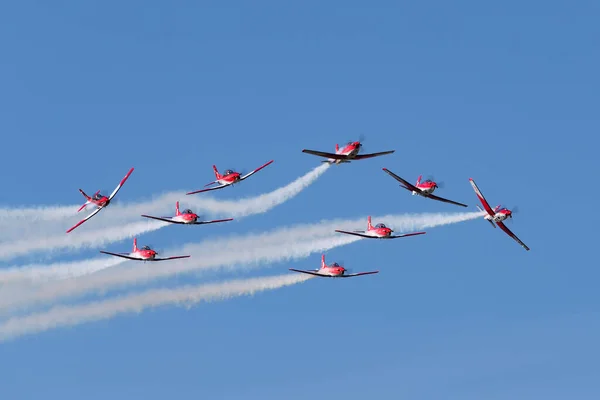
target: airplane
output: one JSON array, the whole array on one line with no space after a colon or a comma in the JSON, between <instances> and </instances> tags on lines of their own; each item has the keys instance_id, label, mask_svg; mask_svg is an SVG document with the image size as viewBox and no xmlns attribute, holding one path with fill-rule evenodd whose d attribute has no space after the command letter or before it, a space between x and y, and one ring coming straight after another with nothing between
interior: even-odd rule
<instances>
[{"instance_id":1,"label":"airplane","mask_svg":"<svg viewBox=\"0 0 600 400\"><path fill-rule=\"evenodd\" d=\"M323 253L321 261L321 268L314 270L301 270L297 269L289 268L289 270L321 277L338 278L346 278L364 275L375 274L380 272L376 271L363 272L351 274L346 274L347 270L336 262L335 262L329 266L325 264L325 256Z\"/></svg>"},{"instance_id":2,"label":"airplane","mask_svg":"<svg viewBox=\"0 0 600 400\"><path fill-rule=\"evenodd\" d=\"M176 205L176 212L175 216L171 217L159 217L147 215L140 215L143 217L162 221L171 223L180 224L187 224L196 225L216 223L221 222L232 221L234 218L205 221L198 221L199 216L190 209L186 209L181 213L179 207L179 203L177 200Z\"/></svg>"},{"instance_id":3,"label":"airplane","mask_svg":"<svg viewBox=\"0 0 600 400\"><path fill-rule=\"evenodd\" d=\"M186 193L186 195L189 195L219 189L241 182L262 169L271 164L275 160L272 160L245 175L242 175L238 172L228 169L222 176L218 171L217 167L213 164L213 169L216 179L216 180L209 183L204 186L206 187L217 183L220 185L213 187L199 190Z\"/></svg>"},{"instance_id":4,"label":"airplane","mask_svg":"<svg viewBox=\"0 0 600 400\"><path fill-rule=\"evenodd\" d=\"M141 248L137 248L137 238L133 238L133 251L130 253L116 253L104 251L100 250L100 253L111 255L132 260L141 261L161 261L177 259L188 258L190 257L190 255L180 256L175 256L164 258L156 258L157 252L148 246L144 246Z\"/></svg>"},{"instance_id":5,"label":"airplane","mask_svg":"<svg viewBox=\"0 0 600 400\"><path fill-rule=\"evenodd\" d=\"M427 232L417 232L398 235L392 235L393 230L382 223L378 223L377 225L373 226L371 223L371 216L368 216L367 223L367 230L365 231L360 230L354 231L335 230L336 232L348 234L362 237L366 238L385 239L389 239L405 237L425 234Z\"/></svg>"},{"instance_id":6,"label":"airplane","mask_svg":"<svg viewBox=\"0 0 600 400\"><path fill-rule=\"evenodd\" d=\"M513 211L499 205L492 209L472 178L468 178L477 196L481 202L487 214L483 217L495 228L494 222L506 233L510 236L526 250L528 251L531 249L526 245L512 232L506 227L503 221L509 218L513 219ZM477 207L480 211L484 211L478 205Z\"/></svg>"},{"instance_id":7,"label":"airplane","mask_svg":"<svg viewBox=\"0 0 600 400\"><path fill-rule=\"evenodd\" d=\"M78 189L85 198L86 198L86 202L79 208L77 212L79 212L85 208L89 204L94 204L97 208L90 214L82 220L65 232L69 233L95 215L101 210L110 204L111 201L115 196L132 173L134 169L132 167L118 185L108 197L100 193L100 189L91 197L86 194L82 189Z\"/></svg>"},{"instance_id":8,"label":"airplane","mask_svg":"<svg viewBox=\"0 0 600 400\"><path fill-rule=\"evenodd\" d=\"M363 144L359 141L349 141L341 150L337 143L335 147L335 154L331 153L305 149L301 152L327 158L328 159L321 162L332 164L349 163L353 160L360 160L394 153L395 150L381 152L368 154L358 154Z\"/></svg>"},{"instance_id":9,"label":"airplane","mask_svg":"<svg viewBox=\"0 0 600 400\"><path fill-rule=\"evenodd\" d=\"M418 195L443 202L449 203L464 207L467 207L467 205L457 202L440 197L432 194L438 187L437 183L429 179L422 182L422 175L419 176L414 186L402 178L392 172L386 168L383 168L383 170L402 184L400 186L412 192L413 195Z\"/></svg>"}]
</instances>

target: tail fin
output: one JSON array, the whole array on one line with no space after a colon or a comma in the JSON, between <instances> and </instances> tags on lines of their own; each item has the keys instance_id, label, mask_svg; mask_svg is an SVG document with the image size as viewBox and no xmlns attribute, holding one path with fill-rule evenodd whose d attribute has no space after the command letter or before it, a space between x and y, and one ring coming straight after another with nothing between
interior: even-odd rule
<instances>
[{"instance_id":1,"label":"tail fin","mask_svg":"<svg viewBox=\"0 0 600 400\"><path fill-rule=\"evenodd\" d=\"M216 166L217 165L213 165L213 169L215 176L217 180L221 178L221 175L220 175Z\"/></svg>"},{"instance_id":2,"label":"tail fin","mask_svg":"<svg viewBox=\"0 0 600 400\"><path fill-rule=\"evenodd\" d=\"M416 185L419 185L421 181L422 177L422 175L419 175L418 179L417 180Z\"/></svg>"},{"instance_id":3,"label":"tail fin","mask_svg":"<svg viewBox=\"0 0 600 400\"><path fill-rule=\"evenodd\" d=\"M182 213L180 213L179 205L179 201L177 201L176 204L176 216L178 216Z\"/></svg>"},{"instance_id":4,"label":"tail fin","mask_svg":"<svg viewBox=\"0 0 600 400\"><path fill-rule=\"evenodd\" d=\"M493 211L496 212L501 208L501 204L500 204L496 206Z\"/></svg>"},{"instance_id":5,"label":"tail fin","mask_svg":"<svg viewBox=\"0 0 600 400\"><path fill-rule=\"evenodd\" d=\"M137 239L138 238L134 237L133 242L133 252L136 252L138 250L137 245Z\"/></svg>"},{"instance_id":6,"label":"tail fin","mask_svg":"<svg viewBox=\"0 0 600 400\"><path fill-rule=\"evenodd\" d=\"M81 189L79 189L79 190L84 197L86 198L86 202L79 208L77 212L79 212L85 208L91 201L91 198ZM94 195L98 194L100 191L99 189Z\"/></svg>"},{"instance_id":7,"label":"tail fin","mask_svg":"<svg viewBox=\"0 0 600 400\"><path fill-rule=\"evenodd\" d=\"M485 219L492 225L492 227L496 228L496 227L493 221L489 219ZM482 208L477 205L475 206L477 207L479 211L484 212L485 212ZM487 216L487 213L486 214Z\"/></svg>"},{"instance_id":8,"label":"tail fin","mask_svg":"<svg viewBox=\"0 0 600 400\"><path fill-rule=\"evenodd\" d=\"M371 216L368 216L368 227L367 225L368 230L372 229Z\"/></svg>"},{"instance_id":9,"label":"tail fin","mask_svg":"<svg viewBox=\"0 0 600 400\"><path fill-rule=\"evenodd\" d=\"M322 254L321 264L321 268L324 268L326 266L325 259L325 254Z\"/></svg>"},{"instance_id":10,"label":"tail fin","mask_svg":"<svg viewBox=\"0 0 600 400\"><path fill-rule=\"evenodd\" d=\"M335 146L336 154L339 150L339 146L337 143Z\"/></svg>"}]
</instances>

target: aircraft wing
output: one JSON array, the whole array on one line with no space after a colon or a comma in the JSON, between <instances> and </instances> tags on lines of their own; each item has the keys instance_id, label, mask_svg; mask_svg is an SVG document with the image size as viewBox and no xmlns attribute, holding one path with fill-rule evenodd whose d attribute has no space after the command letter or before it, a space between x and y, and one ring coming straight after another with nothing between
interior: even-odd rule
<instances>
[{"instance_id":1,"label":"aircraft wing","mask_svg":"<svg viewBox=\"0 0 600 400\"><path fill-rule=\"evenodd\" d=\"M447 199L431 194L425 194L425 198L426 197L443 202L449 203L464 207L468 207L467 205L457 202Z\"/></svg>"},{"instance_id":2,"label":"aircraft wing","mask_svg":"<svg viewBox=\"0 0 600 400\"><path fill-rule=\"evenodd\" d=\"M301 270L297 269L289 268L289 270L297 272L302 273L308 274L321 277L329 277L329 275L326 275L318 273L317 270L310 271L308 270Z\"/></svg>"},{"instance_id":3,"label":"aircraft wing","mask_svg":"<svg viewBox=\"0 0 600 400\"><path fill-rule=\"evenodd\" d=\"M82 224L95 215L101 210L102 210L102 208L98 208L95 210L82 220L80 221L75 225L66 231L66 233L69 233Z\"/></svg>"},{"instance_id":4,"label":"aircraft wing","mask_svg":"<svg viewBox=\"0 0 600 400\"><path fill-rule=\"evenodd\" d=\"M340 230L335 230L335 232L341 233L358 236L360 237L378 239L388 239L405 237L419 235L427 233L425 232L420 232L410 233L399 235L389 236L385 237L381 237L369 235L363 233L346 231Z\"/></svg>"},{"instance_id":5,"label":"aircraft wing","mask_svg":"<svg viewBox=\"0 0 600 400\"><path fill-rule=\"evenodd\" d=\"M178 224L191 225L195 225L208 224L221 222L232 221L233 219L234 218L216 220L204 221L189 222L187 223L180 221L174 220L173 217L158 217L147 215L140 215L143 217L157 220L170 223Z\"/></svg>"},{"instance_id":6,"label":"aircraft wing","mask_svg":"<svg viewBox=\"0 0 600 400\"><path fill-rule=\"evenodd\" d=\"M386 168L383 168L383 171L387 173L402 184L404 188L410 191L414 191L418 193L422 192L421 191L420 189L411 184L407 181L395 174Z\"/></svg>"},{"instance_id":7,"label":"aircraft wing","mask_svg":"<svg viewBox=\"0 0 600 400\"><path fill-rule=\"evenodd\" d=\"M161 261L177 259L187 258L191 257L190 255L186 255L184 256L175 256L163 258L157 258L145 260L146 261Z\"/></svg>"},{"instance_id":8,"label":"aircraft wing","mask_svg":"<svg viewBox=\"0 0 600 400\"><path fill-rule=\"evenodd\" d=\"M186 195L196 194L198 193L210 191L220 189L230 185L231 184L224 184L226 185L221 185L210 188L203 189L186 193Z\"/></svg>"},{"instance_id":9,"label":"aircraft wing","mask_svg":"<svg viewBox=\"0 0 600 400\"><path fill-rule=\"evenodd\" d=\"M522 246L525 250L529 251L531 249L521 241L513 232L508 229L502 221L496 222L496 224L506 233L510 236Z\"/></svg>"},{"instance_id":10,"label":"aircraft wing","mask_svg":"<svg viewBox=\"0 0 600 400\"><path fill-rule=\"evenodd\" d=\"M472 178L468 178L476 194L483 206L485 210L489 215L493 217L495 214L491 207L490 206L477 186Z\"/></svg>"},{"instance_id":11,"label":"aircraft wing","mask_svg":"<svg viewBox=\"0 0 600 400\"><path fill-rule=\"evenodd\" d=\"M101 253L114 256L132 260L139 261L143 261L145 260L140 258L129 256L130 255L116 253L104 251L101 250L100 253Z\"/></svg>"},{"instance_id":12,"label":"aircraft wing","mask_svg":"<svg viewBox=\"0 0 600 400\"><path fill-rule=\"evenodd\" d=\"M394 150L390 150L392 151L387 151L375 153L367 154L359 154L357 155L352 159L357 160L371 158L380 156L394 153L396 151Z\"/></svg>"},{"instance_id":13,"label":"aircraft wing","mask_svg":"<svg viewBox=\"0 0 600 400\"><path fill-rule=\"evenodd\" d=\"M165 222L179 224L183 224L183 222L173 220L172 217L158 217L147 215L140 215L143 217L157 220Z\"/></svg>"},{"instance_id":14,"label":"aircraft wing","mask_svg":"<svg viewBox=\"0 0 600 400\"><path fill-rule=\"evenodd\" d=\"M197 225L208 224L224 222L231 221L234 219L232 218L227 218L229 219L224 219L205 221L197 221L190 224Z\"/></svg>"},{"instance_id":15,"label":"aircraft wing","mask_svg":"<svg viewBox=\"0 0 600 400\"><path fill-rule=\"evenodd\" d=\"M245 175L241 176L239 180L242 181L249 177L255 173L259 171L272 163L275 160L272 160Z\"/></svg>"},{"instance_id":16,"label":"aircraft wing","mask_svg":"<svg viewBox=\"0 0 600 400\"><path fill-rule=\"evenodd\" d=\"M331 153L305 149L301 152L327 158L343 160L349 159L346 155Z\"/></svg>"},{"instance_id":17,"label":"aircraft wing","mask_svg":"<svg viewBox=\"0 0 600 400\"><path fill-rule=\"evenodd\" d=\"M131 168L126 175L120 182L119 184L113 191L109 197L109 200L111 200L117 193L131 174L133 172L134 168Z\"/></svg>"},{"instance_id":18,"label":"aircraft wing","mask_svg":"<svg viewBox=\"0 0 600 400\"><path fill-rule=\"evenodd\" d=\"M367 272L363 272L338 276L341 278L346 278L358 276L365 275L376 274L380 272L378 271L371 271Z\"/></svg>"}]
</instances>

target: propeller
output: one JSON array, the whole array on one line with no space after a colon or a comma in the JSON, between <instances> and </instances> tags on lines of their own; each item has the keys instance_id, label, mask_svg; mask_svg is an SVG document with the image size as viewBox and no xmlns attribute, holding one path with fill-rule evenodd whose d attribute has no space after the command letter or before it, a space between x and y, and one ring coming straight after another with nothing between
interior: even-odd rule
<instances>
[{"instance_id":1,"label":"propeller","mask_svg":"<svg viewBox=\"0 0 600 400\"><path fill-rule=\"evenodd\" d=\"M512 213L514 214L519 212L519 208L518 206L514 206L511 210Z\"/></svg>"},{"instance_id":2,"label":"propeller","mask_svg":"<svg viewBox=\"0 0 600 400\"><path fill-rule=\"evenodd\" d=\"M443 189L445 185L444 181L439 181L441 182L436 182L436 183L438 187L438 188Z\"/></svg>"}]
</instances>

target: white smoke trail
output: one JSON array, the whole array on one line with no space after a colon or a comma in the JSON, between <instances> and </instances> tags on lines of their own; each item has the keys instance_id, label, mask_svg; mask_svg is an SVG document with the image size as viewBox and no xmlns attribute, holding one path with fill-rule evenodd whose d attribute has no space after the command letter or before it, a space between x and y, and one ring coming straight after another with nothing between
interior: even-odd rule
<instances>
[{"instance_id":1,"label":"white smoke trail","mask_svg":"<svg viewBox=\"0 0 600 400\"><path fill-rule=\"evenodd\" d=\"M71 217L81 204L74 204L69 206L39 206L24 208L5 208L7 207L0 208L0 223L9 222L13 224L15 219L26 219L31 222L48 221L54 221L65 218Z\"/></svg>"},{"instance_id":2,"label":"white smoke trail","mask_svg":"<svg viewBox=\"0 0 600 400\"><path fill-rule=\"evenodd\" d=\"M124 263L126 259L110 258L98 258L98 259L49 264L38 264L16 267L4 268L0 269L0 284L4 285L18 283L42 283L53 280L72 278L89 274Z\"/></svg>"},{"instance_id":3,"label":"white smoke trail","mask_svg":"<svg viewBox=\"0 0 600 400\"><path fill-rule=\"evenodd\" d=\"M87 322L107 319L123 313L140 313L145 309L168 305L177 305L189 307L203 301L213 301L224 300L235 296L250 295L259 292L276 289L304 282L312 278L311 276L295 274L290 274L278 276L265 277L242 280L234 280L222 283L191 286L173 289L156 289L136 294L81 305L69 306L57 306L45 312L9 319L0 326L0 342L23 335L36 333L64 326L71 326Z\"/></svg>"},{"instance_id":4,"label":"white smoke trail","mask_svg":"<svg viewBox=\"0 0 600 400\"><path fill-rule=\"evenodd\" d=\"M165 222L148 220L121 226L114 226L106 228L69 234L63 232L46 237L33 239L29 238L11 242L5 242L0 245L0 260L10 259L36 251L46 251L55 252L61 249L68 249L72 250L95 247L132 237L147 232L153 231L170 224Z\"/></svg>"},{"instance_id":5,"label":"white smoke trail","mask_svg":"<svg viewBox=\"0 0 600 400\"><path fill-rule=\"evenodd\" d=\"M175 211L175 202L180 201L183 208L194 208L197 213L205 212L215 215L237 218L263 213L283 203L297 195L316 180L329 168L329 164L323 164L285 186L268 193L254 197L231 201L218 200L203 194L192 196L185 196L184 192L170 192L150 201L134 203L127 205L114 204L109 206L91 221L87 222L65 238L58 238L65 235L65 230L81 219L81 215L74 216L73 208L70 208L71 217L68 224L58 226L53 219L47 218L51 223L45 225L36 220L36 213L32 213L30 222L8 225L0 232L0 236L13 237L19 235L29 239L15 242L6 242L0 245L0 259L9 259L33 251L50 250L54 247L75 249L83 247L93 247L95 242L104 244L124 239L169 225L165 223L151 225L133 224L141 219L140 214L159 215L173 215ZM128 223L125 227L115 230L114 224L122 225ZM113 233L121 229L125 230L127 235ZM18 210L14 210L13 215L20 215ZM93 233L84 232L88 229L94 229ZM56 236L49 240L47 236ZM41 212L42 220L45 212Z\"/></svg>"},{"instance_id":6,"label":"white smoke trail","mask_svg":"<svg viewBox=\"0 0 600 400\"><path fill-rule=\"evenodd\" d=\"M113 288L118 288L197 271L243 265L256 266L280 261L304 258L315 252L325 251L335 247L342 246L362 239L355 236L345 235L334 232L335 228L354 227L367 222L363 219L326 221L319 224L294 226L287 228L281 228L259 235L252 234L208 241L198 244L189 244L175 252L193 255L190 259L173 261L163 268L153 265L149 267L137 265L131 268L120 268L114 271L109 269L93 275L55 282L50 282L31 291L24 291L16 295L4 296L0 292L0 310L19 308L29 304L54 301L60 298L82 295L91 292L101 292ZM457 223L483 216L481 212L446 214L442 213L375 217L374 220L384 220L398 232ZM415 237L395 240L419 240Z\"/></svg>"}]
</instances>

